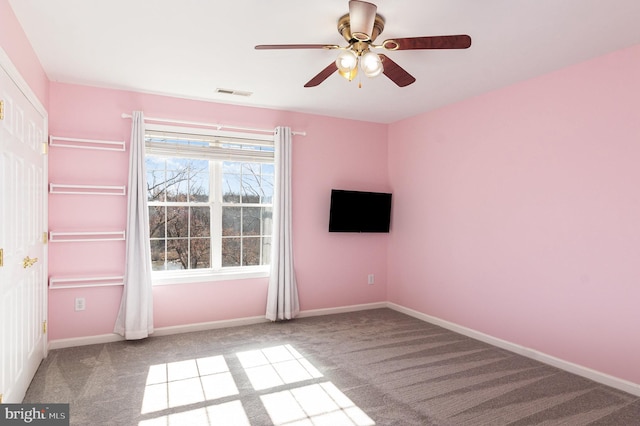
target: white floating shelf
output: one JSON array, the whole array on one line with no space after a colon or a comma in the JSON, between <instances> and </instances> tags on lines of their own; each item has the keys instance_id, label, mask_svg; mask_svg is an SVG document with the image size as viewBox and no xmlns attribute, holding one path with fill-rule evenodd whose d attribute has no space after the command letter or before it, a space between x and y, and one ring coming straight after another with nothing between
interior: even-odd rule
<instances>
[{"instance_id":1,"label":"white floating shelf","mask_svg":"<svg viewBox=\"0 0 640 426\"><path fill-rule=\"evenodd\" d=\"M50 136L49 139L49 145L53 147L60 147L86 149L101 150L114 151L125 151L125 141L111 141L88 139L73 138Z\"/></svg>"},{"instance_id":2,"label":"white floating shelf","mask_svg":"<svg viewBox=\"0 0 640 426\"><path fill-rule=\"evenodd\" d=\"M53 194L67 194L90 195L126 195L126 186L111 186L89 185L74 185L50 183L49 186L49 192Z\"/></svg>"},{"instance_id":3,"label":"white floating shelf","mask_svg":"<svg viewBox=\"0 0 640 426\"><path fill-rule=\"evenodd\" d=\"M77 242L124 241L125 239L125 231L100 231L96 232L49 232L49 242Z\"/></svg>"},{"instance_id":4,"label":"white floating shelf","mask_svg":"<svg viewBox=\"0 0 640 426\"><path fill-rule=\"evenodd\" d=\"M122 286L124 285L124 276L105 276L103 277L75 277L71 278L67 277L50 277L49 282L49 287L52 289L79 288L93 287Z\"/></svg>"}]
</instances>

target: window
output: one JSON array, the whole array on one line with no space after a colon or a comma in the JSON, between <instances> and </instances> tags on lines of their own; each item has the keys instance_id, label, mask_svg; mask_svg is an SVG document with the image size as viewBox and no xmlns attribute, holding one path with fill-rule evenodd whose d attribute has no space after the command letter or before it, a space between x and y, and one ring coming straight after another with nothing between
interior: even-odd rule
<instances>
[{"instance_id":1,"label":"window","mask_svg":"<svg viewBox=\"0 0 640 426\"><path fill-rule=\"evenodd\" d=\"M201 130L187 129L167 131L164 126L147 127L146 142L146 172L152 266L154 277L209 276L224 272L241 272L265 270L270 261L273 192L274 188L273 139L252 135L208 134Z\"/></svg>"}]
</instances>

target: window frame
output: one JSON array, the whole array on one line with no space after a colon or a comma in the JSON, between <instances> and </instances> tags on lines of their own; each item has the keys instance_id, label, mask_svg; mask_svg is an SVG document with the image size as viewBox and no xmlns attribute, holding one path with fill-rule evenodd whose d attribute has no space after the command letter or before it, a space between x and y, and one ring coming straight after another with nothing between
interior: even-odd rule
<instances>
[{"instance_id":1,"label":"window frame","mask_svg":"<svg viewBox=\"0 0 640 426\"><path fill-rule=\"evenodd\" d=\"M210 268L151 271L153 285L164 285L246 279L269 277L270 265L230 266L222 267L222 211L225 206L250 207L269 207L273 210L273 202L268 204L224 202L222 185L223 163L229 161L244 163L265 163L274 165L274 186L275 184L275 151L271 156L260 153L254 161L250 156L266 151L246 151L237 158L232 155L225 155L226 149L214 148L210 157L207 149L200 147L193 152L186 146L173 156L169 149L163 149L156 143L149 144L146 140L148 134L145 134L145 161L148 156L190 158L209 161L209 202L181 202L172 205L165 201L147 201L147 210L151 206L181 206L210 207L210 252L211 259ZM274 135L234 132L200 128L194 128L147 123L144 130L150 134L171 133L196 136L207 138L219 138L231 144L236 144L243 140L248 145L273 147L275 150ZM198 155L205 155L209 158L202 158Z\"/></svg>"}]
</instances>

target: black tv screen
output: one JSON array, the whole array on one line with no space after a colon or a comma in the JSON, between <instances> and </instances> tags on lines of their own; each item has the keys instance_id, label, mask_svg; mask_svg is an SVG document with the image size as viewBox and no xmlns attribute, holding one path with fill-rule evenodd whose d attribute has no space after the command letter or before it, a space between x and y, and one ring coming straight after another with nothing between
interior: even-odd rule
<instances>
[{"instance_id":1,"label":"black tv screen","mask_svg":"<svg viewBox=\"0 0 640 426\"><path fill-rule=\"evenodd\" d=\"M391 202L392 194L388 193L355 191L347 190L332 189L331 194L330 216L329 221L329 232L347 232L388 233L390 228Z\"/></svg>"}]
</instances>

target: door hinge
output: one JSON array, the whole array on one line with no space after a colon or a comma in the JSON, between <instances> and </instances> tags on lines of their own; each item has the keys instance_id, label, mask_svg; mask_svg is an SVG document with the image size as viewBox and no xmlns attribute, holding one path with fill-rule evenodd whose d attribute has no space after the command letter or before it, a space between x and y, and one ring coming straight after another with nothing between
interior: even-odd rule
<instances>
[{"instance_id":1,"label":"door hinge","mask_svg":"<svg viewBox=\"0 0 640 426\"><path fill-rule=\"evenodd\" d=\"M46 231L42 233L42 241L44 245L45 243L45 246L48 242L48 231L47 233Z\"/></svg>"},{"instance_id":2,"label":"door hinge","mask_svg":"<svg viewBox=\"0 0 640 426\"><path fill-rule=\"evenodd\" d=\"M3 120L4 118L4 100L0 100L0 120Z\"/></svg>"},{"instance_id":3,"label":"door hinge","mask_svg":"<svg viewBox=\"0 0 640 426\"><path fill-rule=\"evenodd\" d=\"M43 322L42 329L42 333L45 334L47 333L47 322L45 319Z\"/></svg>"},{"instance_id":4,"label":"door hinge","mask_svg":"<svg viewBox=\"0 0 640 426\"><path fill-rule=\"evenodd\" d=\"M3 394L0 393L0 404L2 404L3 398Z\"/></svg>"},{"instance_id":5,"label":"door hinge","mask_svg":"<svg viewBox=\"0 0 640 426\"><path fill-rule=\"evenodd\" d=\"M0 248L0 267L3 267L4 265L3 253L3 249Z\"/></svg>"},{"instance_id":6,"label":"door hinge","mask_svg":"<svg viewBox=\"0 0 640 426\"><path fill-rule=\"evenodd\" d=\"M48 144L47 142L43 142L42 145L42 153L43 155L47 155L48 153Z\"/></svg>"}]
</instances>

